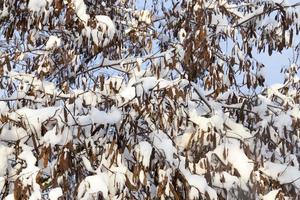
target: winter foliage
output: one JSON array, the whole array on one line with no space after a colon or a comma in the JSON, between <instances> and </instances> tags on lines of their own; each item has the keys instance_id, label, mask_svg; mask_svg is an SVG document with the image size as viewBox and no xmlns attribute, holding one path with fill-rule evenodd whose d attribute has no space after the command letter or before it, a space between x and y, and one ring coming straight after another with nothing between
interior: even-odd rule
<instances>
[{"instance_id":1,"label":"winter foliage","mask_svg":"<svg viewBox=\"0 0 300 200\"><path fill-rule=\"evenodd\" d=\"M284 0L162 0L145 1L142 9L139 1L129 0L1 0L0 6L0 199L28 199L32 200L47 199L177 199L296 199L300 197L300 97L299 92L300 86L298 58L299 49L295 40L299 32L300 3L290 4ZM289 48L295 49L295 57L287 68L282 69L284 82L269 86L265 85L266 74L263 61L255 58L258 53L280 52Z\"/></svg>"}]
</instances>

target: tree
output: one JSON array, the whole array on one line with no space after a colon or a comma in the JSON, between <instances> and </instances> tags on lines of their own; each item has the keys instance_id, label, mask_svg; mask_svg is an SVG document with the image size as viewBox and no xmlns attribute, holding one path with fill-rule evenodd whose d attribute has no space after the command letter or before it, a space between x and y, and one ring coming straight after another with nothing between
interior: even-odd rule
<instances>
[{"instance_id":1,"label":"tree","mask_svg":"<svg viewBox=\"0 0 300 200\"><path fill-rule=\"evenodd\" d=\"M1 198L12 199L56 199L60 197L67 199L268 199L298 198L300 185L299 154L299 85L297 57L289 67L284 69L285 82L268 87L264 85L265 78L263 62L255 59L255 54L266 52L270 55L288 48L294 48L295 38L299 31L298 19L300 3L289 5L285 1L261 0L242 1L234 0L220 1L190 0L152 1L139 10L136 1L92 0L3 0L0 4L1 56L1 88L0 111L1 115L0 154L3 158L0 167Z\"/></svg>"}]
</instances>

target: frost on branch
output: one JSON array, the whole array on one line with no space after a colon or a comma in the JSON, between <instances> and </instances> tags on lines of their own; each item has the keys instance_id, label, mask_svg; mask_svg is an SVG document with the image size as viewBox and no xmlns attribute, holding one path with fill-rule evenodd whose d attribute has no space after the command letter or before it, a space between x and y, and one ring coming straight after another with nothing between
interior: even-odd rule
<instances>
[{"instance_id":1,"label":"frost on branch","mask_svg":"<svg viewBox=\"0 0 300 200\"><path fill-rule=\"evenodd\" d=\"M284 1L157 1L154 5L140 9L130 1L62 0L5 0L0 3L0 155L0 198L5 199L145 199L271 199L299 198L300 186L299 153L299 130L300 126L298 60L283 70L284 82L265 87L266 74L263 60L257 60L255 52L265 52L269 54L293 47L299 30L298 17L298 4L291 5ZM224 50L224 42L229 45Z\"/></svg>"}]
</instances>

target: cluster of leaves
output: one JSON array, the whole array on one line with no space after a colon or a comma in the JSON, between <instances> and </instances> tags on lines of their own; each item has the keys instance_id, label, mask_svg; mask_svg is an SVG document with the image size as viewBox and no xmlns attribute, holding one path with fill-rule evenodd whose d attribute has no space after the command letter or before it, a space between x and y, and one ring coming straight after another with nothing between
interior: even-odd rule
<instances>
[{"instance_id":1,"label":"cluster of leaves","mask_svg":"<svg viewBox=\"0 0 300 200\"><path fill-rule=\"evenodd\" d=\"M255 59L255 52L280 52L284 49L293 47L294 39L298 32L298 4L291 5L273 0L222 1L190 0L156 1L138 10L134 1L62 0L2 0L0 4L0 86L1 90L0 107L0 155L3 159L0 165L0 198L5 199L102 199L259 199L283 199L287 197L297 198L300 189L299 150L300 106L298 64L293 64L283 71L285 78L284 83L265 88L264 64Z\"/></svg>"}]
</instances>

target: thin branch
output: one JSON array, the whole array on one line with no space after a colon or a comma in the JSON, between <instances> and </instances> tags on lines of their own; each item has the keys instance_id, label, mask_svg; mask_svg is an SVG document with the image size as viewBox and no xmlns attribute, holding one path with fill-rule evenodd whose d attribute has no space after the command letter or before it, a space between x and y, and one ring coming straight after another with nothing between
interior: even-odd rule
<instances>
[{"instance_id":1,"label":"thin branch","mask_svg":"<svg viewBox=\"0 0 300 200\"><path fill-rule=\"evenodd\" d=\"M292 5L288 5L282 6L280 4L276 4L277 6L272 9L269 9L265 10L264 7L261 7L250 14L245 16L245 17L237 21L237 22L233 27L235 28L244 24L255 18L260 17L262 15L273 12L274 11L279 10L283 8L285 9L289 8L293 8L299 6L300 6L300 3L296 3Z\"/></svg>"}]
</instances>

